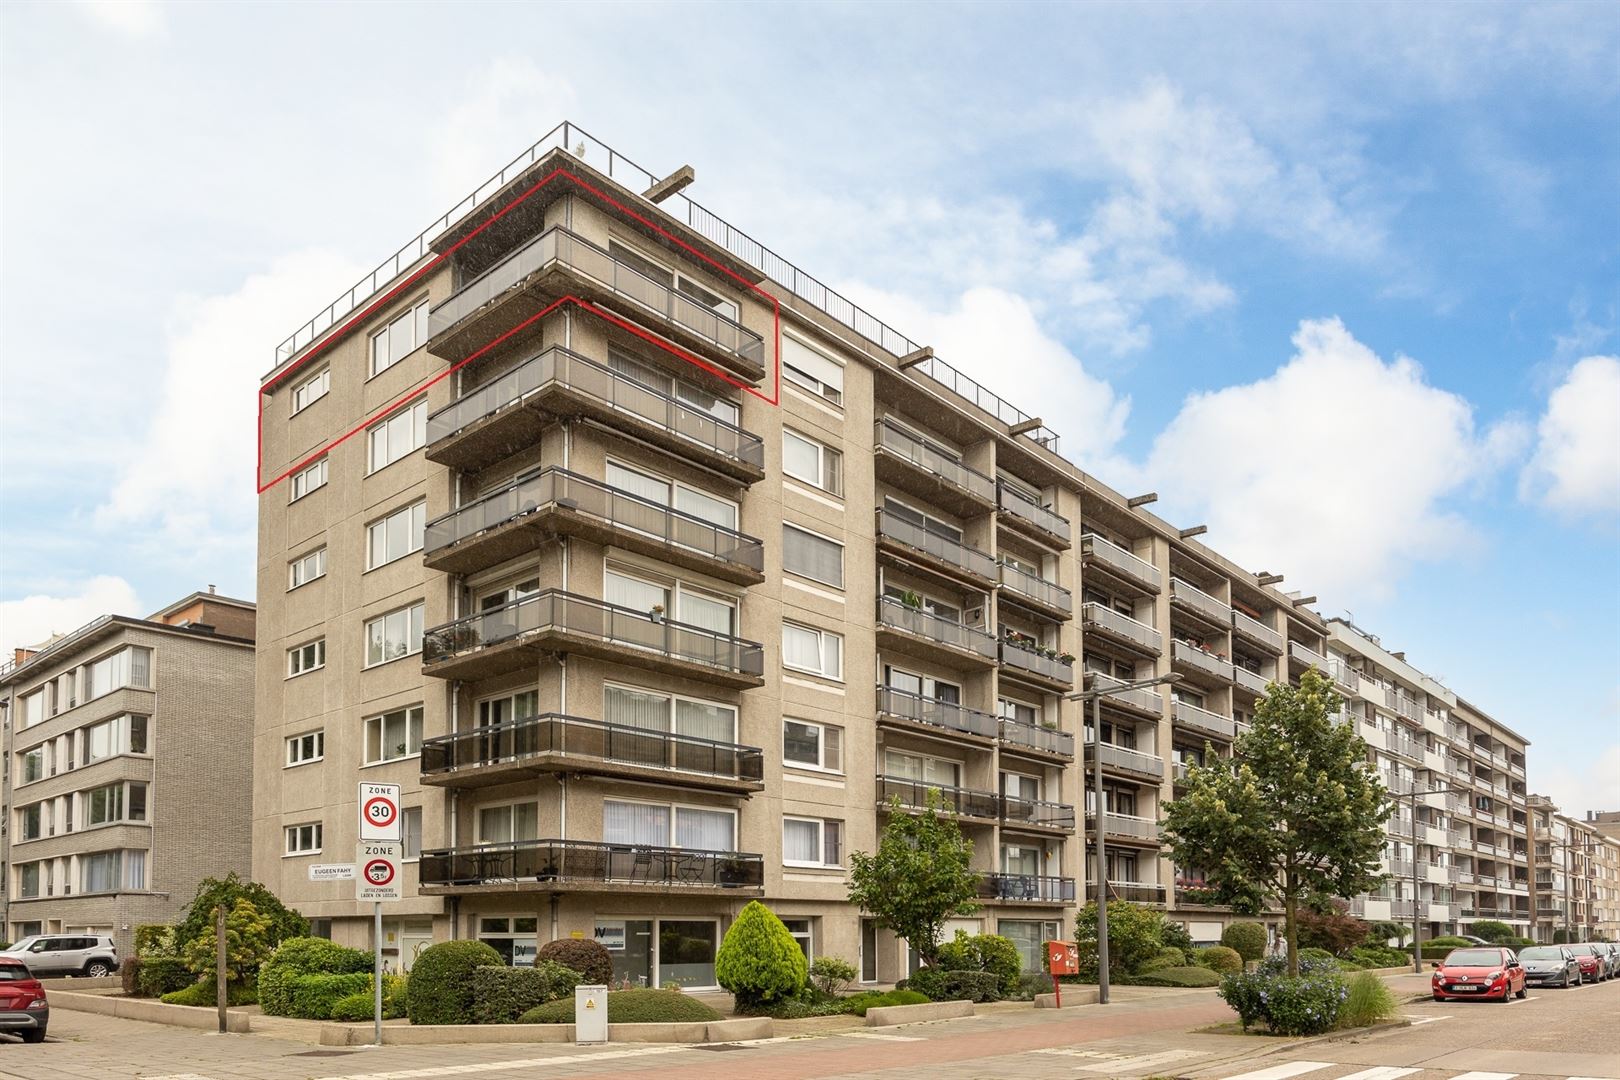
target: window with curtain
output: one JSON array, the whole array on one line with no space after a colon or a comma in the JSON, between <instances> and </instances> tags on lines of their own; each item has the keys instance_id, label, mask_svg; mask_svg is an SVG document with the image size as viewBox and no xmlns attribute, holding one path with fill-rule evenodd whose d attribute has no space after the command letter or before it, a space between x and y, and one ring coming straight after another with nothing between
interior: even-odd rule
<instances>
[{"instance_id":1,"label":"window with curtain","mask_svg":"<svg viewBox=\"0 0 1620 1080\"><path fill-rule=\"evenodd\" d=\"M842 399L844 368L823 354L785 333L781 338L782 356L782 372L784 378L834 403L839 403Z\"/></svg>"},{"instance_id":2,"label":"window with curtain","mask_svg":"<svg viewBox=\"0 0 1620 1080\"><path fill-rule=\"evenodd\" d=\"M490 807L479 808L478 833L480 843L488 844L518 842L538 839L538 802L526 802Z\"/></svg>"},{"instance_id":3,"label":"window with curtain","mask_svg":"<svg viewBox=\"0 0 1620 1080\"><path fill-rule=\"evenodd\" d=\"M840 635L790 622L783 622L783 666L837 680L842 678L842 639Z\"/></svg>"},{"instance_id":4,"label":"window with curtain","mask_svg":"<svg viewBox=\"0 0 1620 1080\"><path fill-rule=\"evenodd\" d=\"M124 875L124 888L134 890L141 890L146 888L146 851L131 850L123 853Z\"/></svg>"},{"instance_id":5,"label":"window with curtain","mask_svg":"<svg viewBox=\"0 0 1620 1080\"><path fill-rule=\"evenodd\" d=\"M664 805L606 800L603 805L603 842L611 844L666 847L670 845L670 808Z\"/></svg>"},{"instance_id":6,"label":"window with curtain","mask_svg":"<svg viewBox=\"0 0 1620 1080\"><path fill-rule=\"evenodd\" d=\"M884 774L889 777L927 784L948 787L959 787L961 764L949 760L910 754L887 750L884 757Z\"/></svg>"},{"instance_id":7,"label":"window with curtain","mask_svg":"<svg viewBox=\"0 0 1620 1080\"><path fill-rule=\"evenodd\" d=\"M670 701L669 696L623 687L609 685L604 687L604 718L605 722L654 731L668 731L670 727Z\"/></svg>"},{"instance_id":8,"label":"window with curtain","mask_svg":"<svg viewBox=\"0 0 1620 1080\"><path fill-rule=\"evenodd\" d=\"M731 851L735 849L735 816L729 812L709 810L687 807L676 807L675 820L675 847L713 851Z\"/></svg>"},{"instance_id":9,"label":"window with curtain","mask_svg":"<svg viewBox=\"0 0 1620 1080\"><path fill-rule=\"evenodd\" d=\"M820 442L784 428L783 471L786 475L803 481L834 495L842 495L841 454Z\"/></svg>"},{"instance_id":10,"label":"window with curtain","mask_svg":"<svg viewBox=\"0 0 1620 1080\"><path fill-rule=\"evenodd\" d=\"M678 621L727 636L734 636L736 627L736 607L732 602L683 589L678 594Z\"/></svg>"},{"instance_id":11,"label":"window with curtain","mask_svg":"<svg viewBox=\"0 0 1620 1080\"><path fill-rule=\"evenodd\" d=\"M81 857L80 861L81 875L81 891L87 893L116 891L120 884L120 852L101 852Z\"/></svg>"},{"instance_id":12,"label":"window with curtain","mask_svg":"<svg viewBox=\"0 0 1620 1080\"><path fill-rule=\"evenodd\" d=\"M670 589L666 586L649 582L610 570L605 574L604 587L604 598L608 603L635 611L646 612L657 606L664 608L666 612L670 610Z\"/></svg>"},{"instance_id":13,"label":"window with curtain","mask_svg":"<svg viewBox=\"0 0 1620 1080\"><path fill-rule=\"evenodd\" d=\"M789 865L838 867L841 863L841 822L821 819L783 817L783 862Z\"/></svg>"},{"instance_id":14,"label":"window with curtain","mask_svg":"<svg viewBox=\"0 0 1620 1080\"><path fill-rule=\"evenodd\" d=\"M785 571L839 588L844 588L843 545L786 522L783 527L783 566Z\"/></svg>"}]
</instances>

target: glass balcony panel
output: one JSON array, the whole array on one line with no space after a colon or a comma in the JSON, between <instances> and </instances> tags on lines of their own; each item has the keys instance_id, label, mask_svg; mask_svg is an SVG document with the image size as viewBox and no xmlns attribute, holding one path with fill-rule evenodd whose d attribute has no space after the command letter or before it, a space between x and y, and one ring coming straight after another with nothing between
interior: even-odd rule
<instances>
[{"instance_id":1,"label":"glass balcony panel","mask_svg":"<svg viewBox=\"0 0 1620 1080\"><path fill-rule=\"evenodd\" d=\"M878 711L883 714L946 729L989 738L997 734L997 717L953 703L945 702L889 687L880 687L878 691Z\"/></svg>"},{"instance_id":2,"label":"glass balcony panel","mask_svg":"<svg viewBox=\"0 0 1620 1080\"><path fill-rule=\"evenodd\" d=\"M903 459L959 489L992 504L996 502L996 484L992 478L939 451L889 422L879 421L876 426L876 441L878 449Z\"/></svg>"},{"instance_id":3,"label":"glass balcony panel","mask_svg":"<svg viewBox=\"0 0 1620 1080\"><path fill-rule=\"evenodd\" d=\"M879 538L887 538L960 568L980 580L997 581L997 562L989 554L953 539L941 535L879 509L876 513L876 531Z\"/></svg>"},{"instance_id":4,"label":"glass balcony panel","mask_svg":"<svg viewBox=\"0 0 1620 1080\"><path fill-rule=\"evenodd\" d=\"M1172 601L1198 613L1220 625L1229 626L1232 621L1232 610L1229 605L1179 578L1171 578L1171 597Z\"/></svg>"},{"instance_id":5,"label":"glass balcony panel","mask_svg":"<svg viewBox=\"0 0 1620 1080\"><path fill-rule=\"evenodd\" d=\"M999 509L1067 543L1071 533L1071 523L1066 518L1030 499L1022 493L1003 484L997 483L997 504Z\"/></svg>"},{"instance_id":6,"label":"glass balcony panel","mask_svg":"<svg viewBox=\"0 0 1620 1080\"><path fill-rule=\"evenodd\" d=\"M1001 901L1019 901L1058 904L1074 903L1076 896L1076 884L1074 878L998 873L980 873L979 899Z\"/></svg>"},{"instance_id":7,"label":"glass balcony panel","mask_svg":"<svg viewBox=\"0 0 1620 1080\"><path fill-rule=\"evenodd\" d=\"M938 616L918 608L913 608L892 597L880 598L878 606L878 620L880 624L969 652L993 661L996 655L995 638L987 631Z\"/></svg>"},{"instance_id":8,"label":"glass balcony panel","mask_svg":"<svg viewBox=\"0 0 1620 1080\"><path fill-rule=\"evenodd\" d=\"M1141 583L1155 593L1161 591L1163 578L1157 567L1122 547L1097 534L1089 533L1082 536L1082 552L1086 559L1099 562L1131 580Z\"/></svg>"},{"instance_id":9,"label":"glass balcony panel","mask_svg":"<svg viewBox=\"0 0 1620 1080\"><path fill-rule=\"evenodd\" d=\"M1160 631L1140 621L1116 611L1106 605L1094 601L1082 605L1082 620L1125 638L1154 653L1162 652L1163 637Z\"/></svg>"},{"instance_id":10,"label":"glass balcony panel","mask_svg":"<svg viewBox=\"0 0 1620 1080\"><path fill-rule=\"evenodd\" d=\"M999 564L1001 582L1006 590L1034 601L1049 609L1067 612L1072 611L1072 594L1068 589L1004 562Z\"/></svg>"},{"instance_id":11,"label":"glass balcony panel","mask_svg":"<svg viewBox=\"0 0 1620 1080\"><path fill-rule=\"evenodd\" d=\"M708 851L636 845L618 845L597 842L547 839L498 844L461 846L422 852L419 868L422 886L461 887L503 883L524 884L532 882L536 892L563 885L588 886L644 885L673 888L734 888L759 889L763 887L763 856L753 853Z\"/></svg>"}]
</instances>

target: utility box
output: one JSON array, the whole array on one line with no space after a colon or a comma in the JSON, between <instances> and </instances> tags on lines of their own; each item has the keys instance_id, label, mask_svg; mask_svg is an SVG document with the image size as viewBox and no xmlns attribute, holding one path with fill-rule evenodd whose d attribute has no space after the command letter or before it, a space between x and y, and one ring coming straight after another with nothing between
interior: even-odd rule
<instances>
[{"instance_id":1,"label":"utility box","mask_svg":"<svg viewBox=\"0 0 1620 1080\"><path fill-rule=\"evenodd\" d=\"M603 985L582 985L575 988L575 1041L578 1046L608 1043L607 987Z\"/></svg>"}]
</instances>

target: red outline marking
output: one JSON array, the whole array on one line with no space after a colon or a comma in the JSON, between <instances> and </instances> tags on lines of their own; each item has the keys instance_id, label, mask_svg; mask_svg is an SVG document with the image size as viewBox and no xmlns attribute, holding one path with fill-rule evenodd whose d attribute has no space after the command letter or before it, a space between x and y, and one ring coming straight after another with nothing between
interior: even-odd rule
<instances>
[{"instance_id":1,"label":"red outline marking","mask_svg":"<svg viewBox=\"0 0 1620 1080\"><path fill-rule=\"evenodd\" d=\"M398 814L398 809L393 799L383 796L375 796L366 802L363 808L363 815L373 826L384 826L392 824ZM379 804L389 809L388 819L381 821L375 821L369 816L372 807Z\"/></svg>"},{"instance_id":2,"label":"red outline marking","mask_svg":"<svg viewBox=\"0 0 1620 1080\"><path fill-rule=\"evenodd\" d=\"M377 298L302 357L261 385L258 395L256 473L258 495L322 457L338 445L376 423L403 402L430 387L565 303L572 303L774 406L780 405L781 379L781 324L779 299L561 166L525 190L517 199L493 214L446 251ZM771 302L776 363L772 398L730 376L714 366L591 303L571 295L564 296L437 375L431 376L404 391L372 416L268 482L263 482L263 412L265 395L309 361L346 336L363 321L450 257L454 252L558 176L566 178L664 237Z\"/></svg>"},{"instance_id":3,"label":"red outline marking","mask_svg":"<svg viewBox=\"0 0 1620 1080\"><path fill-rule=\"evenodd\" d=\"M367 862L362 871L362 878L369 884L375 887L381 887L390 884L395 877L392 861L382 858L376 858ZM382 867L388 871L387 877L380 881L374 880L369 873L375 867Z\"/></svg>"}]
</instances>

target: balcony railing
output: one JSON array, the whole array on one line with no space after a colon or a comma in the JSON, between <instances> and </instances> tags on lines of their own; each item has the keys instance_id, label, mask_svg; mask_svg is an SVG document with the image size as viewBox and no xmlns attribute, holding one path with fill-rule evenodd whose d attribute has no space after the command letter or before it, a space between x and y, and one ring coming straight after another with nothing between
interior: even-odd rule
<instances>
[{"instance_id":1,"label":"balcony railing","mask_svg":"<svg viewBox=\"0 0 1620 1080\"><path fill-rule=\"evenodd\" d=\"M422 741L420 764L423 777L472 771L549 757L595 761L745 782L758 782L763 780L763 752L759 748L554 713L516 719Z\"/></svg>"},{"instance_id":2,"label":"balcony railing","mask_svg":"<svg viewBox=\"0 0 1620 1080\"><path fill-rule=\"evenodd\" d=\"M1046 656L1011 640L1004 638L999 643L999 658L1003 666L1051 681L1071 685L1073 681L1073 662Z\"/></svg>"},{"instance_id":3,"label":"balcony railing","mask_svg":"<svg viewBox=\"0 0 1620 1080\"><path fill-rule=\"evenodd\" d=\"M1180 700L1173 702L1173 717L1176 722L1225 739L1231 739L1235 736L1236 726L1233 719L1195 705Z\"/></svg>"},{"instance_id":4,"label":"balcony railing","mask_svg":"<svg viewBox=\"0 0 1620 1080\"><path fill-rule=\"evenodd\" d=\"M1240 665L1233 665L1233 679L1237 685L1257 695L1262 695L1266 693L1269 684L1267 678Z\"/></svg>"},{"instance_id":5,"label":"balcony railing","mask_svg":"<svg viewBox=\"0 0 1620 1080\"><path fill-rule=\"evenodd\" d=\"M1283 637L1279 632L1265 625L1258 620L1240 611L1232 609L1232 626L1239 635L1260 643L1274 653L1281 653L1283 645Z\"/></svg>"},{"instance_id":6,"label":"balcony railing","mask_svg":"<svg viewBox=\"0 0 1620 1080\"><path fill-rule=\"evenodd\" d=\"M1360 683L1359 673L1350 667L1342 660L1334 659L1329 662L1330 673L1335 683L1352 693L1358 692Z\"/></svg>"},{"instance_id":7,"label":"balcony railing","mask_svg":"<svg viewBox=\"0 0 1620 1080\"><path fill-rule=\"evenodd\" d=\"M1164 759L1158 756L1105 742L1100 745L1101 763L1106 766L1159 780L1164 776ZM1084 746L1085 756L1088 762L1099 749L1096 744L1088 741Z\"/></svg>"},{"instance_id":8,"label":"balcony railing","mask_svg":"<svg viewBox=\"0 0 1620 1080\"><path fill-rule=\"evenodd\" d=\"M900 458L931 474L940 480L988 504L996 504L996 484L994 479L945 454L885 420L879 420L876 426L876 445L879 450Z\"/></svg>"},{"instance_id":9,"label":"balcony railing","mask_svg":"<svg viewBox=\"0 0 1620 1080\"><path fill-rule=\"evenodd\" d=\"M1004 824L1071 830L1075 827L1075 808L1069 804L1029 799L1004 795L1001 800L1002 818Z\"/></svg>"},{"instance_id":10,"label":"balcony railing","mask_svg":"<svg viewBox=\"0 0 1620 1080\"><path fill-rule=\"evenodd\" d=\"M1017 874L980 872L978 899L996 901L1014 901L1059 904L1073 903L1076 898L1076 884L1074 878Z\"/></svg>"},{"instance_id":11,"label":"balcony railing","mask_svg":"<svg viewBox=\"0 0 1620 1080\"><path fill-rule=\"evenodd\" d=\"M1232 610L1229 605L1179 578L1171 578L1171 598L1172 602L1193 611L1222 626L1230 626L1232 622Z\"/></svg>"},{"instance_id":12,"label":"balcony railing","mask_svg":"<svg viewBox=\"0 0 1620 1080\"><path fill-rule=\"evenodd\" d=\"M1416 700L1404 694L1398 694L1396 708L1398 715L1414 721L1421 721L1422 713L1422 708Z\"/></svg>"},{"instance_id":13,"label":"balcony railing","mask_svg":"<svg viewBox=\"0 0 1620 1080\"><path fill-rule=\"evenodd\" d=\"M763 444L760 437L656 390L560 346L552 346L428 416L427 437L430 448L475 423L520 404L549 386L563 387L598 403L605 409L624 414L665 431L698 448L751 470L764 470Z\"/></svg>"},{"instance_id":14,"label":"balcony railing","mask_svg":"<svg viewBox=\"0 0 1620 1080\"><path fill-rule=\"evenodd\" d=\"M959 816L997 820L1000 815L1000 797L995 793L934 784L902 778L879 775L877 779L877 800L881 808L897 797L902 807L912 809L927 809L932 797L942 811Z\"/></svg>"},{"instance_id":15,"label":"balcony railing","mask_svg":"<svg viewBox=\"0 0 1620 1080\"><path fill-rule=\"evenodd\" d=\"M1106 835L1123 836L1149 841L1158 840L1160 833L1160 823L1155 819L1131 815L1120 814L1110 811L1104 817L1104 830ZM1094 824L1096 816L1093 810L1088 809L1086 816L1088 825Z\"/></svg>"},{"instance_id":16,"label":"balcony railing","mask_svg":"<svg viewBox=\"0 0 1620 1080\"><path fill-rule=\"evenodd\" d=\"M1163 576L1157 567L1122 547L1097 534L1089 533L1082 536L1081 541L1083 559L1097 563L1157 593L1162 590Z\"/></svg>"},{"instance_id":17,"label":"balcony railing","mask_svg":"<svg viewBox=\"0 0 1620 1080\"><path fill-rule=\"evenodd\" d=\"M1422 746L1414 740L1400 735L1393 731L1386 731L1384 740L1386 749L1417 760L1422 760Z\"/></svg>"},{"instance_id":18,"label":"balcony railing","mask_svg":"<svg viewBox=\"0 0 1620 1080\"><path fill-rule=\"evenodd\" d=\"M689 334L741 359L751 368L764 369L764 341L758 335L700 301L641 274L590 241L562 227L551 227L466 283L446 300L430 309L429 334L433 338L467 320L513 287L553 263L564 265L617 295L653 312Z\"/></svg>"},{"instance_id":19,"label":"balcony railing","mask_svg":"<svg viewBox=\"0 0 1620 1080\"><path fill-rule=\"evenodd\" d=\"M998 565L994 557L978 549L946 536L942 536L879 508L874 514L877 538L890 540L928 555L935 559L961 569L980 581L993 582L998 579Z\"/></svg>"},{"instance_id":20,"label":"balcony railing","mask_svg":"<svg viewBox=\"0 0 1620 1080\"><path fill-rule=\"evenodd\" d=\"M1074 754L1074 737L1072 733L1050 728L1002 719L1000 723L1000 737L1004 746L1021 747L1072 758Z\"/></svg>"},{"instance_id":21,"label":"balcony railing","mask_svg":"<svg viewBox=\"0 0 1620 1080\"><path fill-rule=\"evenodd\" d=\"M1116 611L1104 604L1089 601L1082 606L1082 619L1084 623L1130 641L1155 654L1162 651L1163 637L1160 631L1144 623Z\"/></svg>"},{"instance_id":22,"label":"balcony railing","mask_svg":"<svg viewBox=\"0 0 1620 1080\"><path fill-rule=\"evenodd\" d=\"M424 634L423 659L428 664L455 658L544 630L593 638L741 675L757 677L763 675L763 649L758 643L575 594L549 590L433 628Z\"/></svg>"},{"instance_id":23,"label":"balcony railing","mask_svg":"<svg viewBox=\"0 0 1620 1080\"><path fill-rule=\"evenodd\" d=\"M763 545L759 539L561 468L547 467L539 472L428 522L425 528L425 557L496 527L518 520L539 510L559 508L594 519L606 526L623 529L729 564L758 572L764 570Z\"/></svg>"},{"instance_id":24,"label":"balcony railing","mask_svg":"<svg viewBox=\"0 0 1620 1080\"><path fill-rule=\"evenodd\" d=\"M984 630L941 617L919 608L913 608L892 597L882 597L878 603L877 619L880 625L974 654L992 663L996 658L996 641L993 635Z\"/></svg>"},{"instance_id":25,"label":"balcony railing","mask_svg":"<svg viewBox=\"0 0 1620 1080\"><path fill-rule=\"evenodd\" d=\"M1233 668L1232 664L1185 641L1178 640L1173 643L1173 660L1220 679L1233 681Z\"/></svg>"},{"instance_id":26,"label":"balcony railing","mask_svg":"<svg viewBox=\"0 0 1620 1080\"><path fill-rule=\"evenodd\" d=\"M1071 525L1068 519L1030 499L1020 491L998 482L997 487L997 504L1000 510L1068 544L1071 534Z\"/></svg>"},{"instance_id":27,"label":"balcony railing","mask_svg":"<svg viewBox=\"0 0 1620 1080\"><path fill-rule=\"evenodd\" d=\"M420 883L425 887L469 887L481 885L531 883L537 892L562 886L603 886L605 890L623 886L653 886L663 888L725 888L758 889L763 888L763 858L760 854L710 851L568 840L542 839L424 851L419 863Z\"/></svg>"},{"instance_id":28,"label":"balcony railing","mask_svg":"<svg viewBox=\"0 0 1620 1080\"><path fill-rule=\"evenodd\" d=\"M1308 666L1313 666L1321 670L1326 670L1326 660L1321 654L1298 641L1289 641L1289 658Z\"/></svg>"},{"instance_id":29,"label":"balcony railing","mask_svg":"<svg viewBox=\"0 0 1620 1080\"><path fill-rule=\"evenodd\" d=\"M1163 697L1158 693L1145 687L1126 690L1117 690L1103 696L1102 701L1105 705L1111 702L1127 705L1139 710L1161 716L1163 712ZM1103 689L1126 686L1124 680L1097 672L1088 672L1087 677L1092 689Z\"/></svg>"},{"instance_id":30,"label":"balcony railing","mask_svg":"<svg viewBox=\"0 0 1620 1080\"><path fill-rule=\"evenodd\" d=\"M1013 594L1014 598L1022 597L1037 604L1046 609L1067 613L1072 612L1073 604L1072 594L1068 589L1003 561L1000 565L1000 580L1006 593Z\"/></svg>"},{"instance_id":31,"label":"balcony railing","mask_svg":"<svg viewBox=\"0 0 1620 1080\"><path fill-rule=\"evenodd\" d=\"M1110 898L1140 904L1156 905L1165 903L1166 896L1165 887L1158 884L1141 882L1108 880L1107 884Z\"/></svg>"},{"instance_id":32,"label":"balcony railing","mask_svg":"<svg viewBox=\"0 0 1620 1080\"><path fill-rule=\"evenodd\" d=\"M998 730L998 719L990 714L955 704L888 687L878 687L878 713L950 731L989 738L995 737Z\"/></svg>"}]
</instances>

